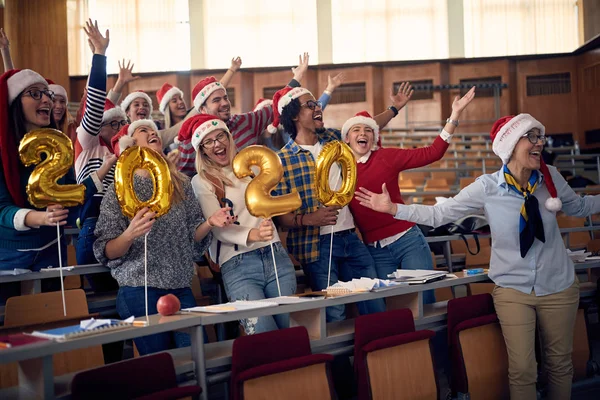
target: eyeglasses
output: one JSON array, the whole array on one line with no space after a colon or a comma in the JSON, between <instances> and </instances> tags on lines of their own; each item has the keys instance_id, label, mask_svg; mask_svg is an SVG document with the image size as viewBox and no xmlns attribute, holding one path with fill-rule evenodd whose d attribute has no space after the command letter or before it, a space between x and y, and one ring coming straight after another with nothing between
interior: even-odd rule
<instances>
[{"instance_id":1,"label":"eyeglasses","mask_svg":"<svg viewBox=\"0 0 600 400\"><path fill-rule=\"evenodd\" d=\"M227 142L228 136L226 132L221 132L221 133L217 135L215 139L208 139L202 142L201 145L204 149L212 149L215 145L217 141L221 143L222 144L226 144Z\"/></svg>"},{"instance_id":2,"label":"eyeglasses","mask_svg":"<svg viewBox=\"0 0 600 400\"><path fill-rule=\"evenodd\" d=\"M40 100L42 97L42 95L47 95L45 96L49 97L53 102L55 93L53 91L46 89L41 90L37 89L32 89L25 92L27 94L35 100Z\"/></svg>"},{"instance_id":3,"label":"eyeglasses","mask_svg":"<svg viewBox=\"0 0 600 400\"><path fill-rule=\"evenodd\" d=\"M322 103L321 101L310 100L305 103L300 104L301 107L306 107L314 111L317 108L323 108Z\"/></svg>"},{"instance_id":4,"label":"eyeglasses","mask_svg":"<svg viewBox=\"0 0 600 400\"><path fill-rule=\"evenodd\" d=\"M530 143L536 145L539 141L544 146L547 142L547 137L544 135L539 135L534 131L530 131L525 134L521 137L527 137Z\"/></svg>"},{"instance_id":5,"label":"eyeglasses","mask_svg":"<svg viewBox=\"0 0 600 400\"><path fill-rule=\"evenodd\" d=\"M112 129L116 131L120 129L122 127L128 124L126 120L116 121L114 120L109 123L105 123L100 126L103 127L109 125L110 125Z\"/></svg>"}]
</instances>

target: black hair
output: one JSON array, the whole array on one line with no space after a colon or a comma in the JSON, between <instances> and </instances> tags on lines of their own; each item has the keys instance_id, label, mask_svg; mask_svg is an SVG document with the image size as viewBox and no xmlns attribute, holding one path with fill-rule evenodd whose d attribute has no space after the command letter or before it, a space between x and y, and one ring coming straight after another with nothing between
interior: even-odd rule
<instances>
[{"instance_id":1,"label":"black hair","mask_svg":"<svg viewBox=\"0 0 600 400\"><path fill-rule=\"evenodd\" d=\"M15 138L16 143L18 144L27 132L27 122L25 117L23 108L22 103L22 98L24 91L15 98L9 108L9 125ZM46 127L49 128L58 129L53 114L50 109L50 124Z\"/></svg>"},{"instance_id":2,"label":"black hair","mask_svg":"<svg viewBox=\"0 0 600 400\"><path fill-rule=\"evenodd\" d=\"M301 108L299 99L296 98L291 101L283 110L280 116L280 121L284 129L290 136L294 141L297 135L296 123L293 119L299 115Z\"/></svg>"}]
</instances>

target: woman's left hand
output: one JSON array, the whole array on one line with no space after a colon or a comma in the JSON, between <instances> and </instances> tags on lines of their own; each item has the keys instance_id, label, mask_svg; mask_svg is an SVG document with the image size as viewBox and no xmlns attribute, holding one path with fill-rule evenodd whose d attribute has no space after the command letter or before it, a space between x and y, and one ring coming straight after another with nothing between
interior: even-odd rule
<instances>
[{"instance_id":1,"label":"woman's left hand","mask_svg":"<svg viewBox=\"0 0 600 400\"><path fill-rule=\"evenodd\" d=\"M382 194L377 194L372 192L362 187L358 188L360 190L355 192L355 196L361 205L379 212L387 213L393 215L395 215L397 211L397 207L395 203L392 202L388 191L387 190L385 182L382 186Z\"/></svg>"},{"instance_id":2,"label":"woman's left hand","mask_svg":"<svg viewBox=\"0 0 600 400\"><path fill-rule=\"evenodd\" d=\"M237 220L237 216L231 216L230 213L231 207L223 207L215 212L215 213L208 218L207 223L212 227L217 227L221 228L232 224Z\"/></svg>"}]
</instances>

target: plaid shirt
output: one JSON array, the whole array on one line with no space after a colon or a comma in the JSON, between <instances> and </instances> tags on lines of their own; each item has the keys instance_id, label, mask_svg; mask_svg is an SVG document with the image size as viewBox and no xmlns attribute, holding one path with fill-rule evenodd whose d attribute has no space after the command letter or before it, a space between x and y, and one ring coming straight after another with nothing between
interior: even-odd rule
<instances>
[{"instance_id":1,"label":"plaid shirt","mask_svg":"<svg viewBox=\"0 0 600 400\"><path fill-rule=\"evenodd\" d=\"M283 177L275 190L277 196L297 191L303 203L296 213L308 213L317 211L319 203L315 191L316 186L314 176L316 167L314 158L310 152L297 145L295 141L291 140L277 153L283 165ZM319 240L320 230L318 226L303 226L289 229L287 240L287 250L303 265L317 261L319 257ZM328 129L323 133L318 135L319 142L323 145L334 140L341 140L341 131L334 129Z\"/></svg>"}]
</instances>

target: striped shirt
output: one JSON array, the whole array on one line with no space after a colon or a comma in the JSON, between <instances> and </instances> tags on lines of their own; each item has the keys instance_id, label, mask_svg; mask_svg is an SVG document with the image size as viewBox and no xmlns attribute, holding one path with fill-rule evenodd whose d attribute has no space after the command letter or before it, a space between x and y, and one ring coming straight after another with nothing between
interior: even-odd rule
<instances>
[{"instance_id":1,"label":"striped shirt","mask_svg":"<svg viewBox=\"0 0 600 400\"><path fill-rule=\"evenodd\" d=\"M310 151L304 149L291 140L277 153L281 160L283 167L283 177L275 190L276 195L282 195L294 192L298 192L303 203L296 213L309 213L317 211L319 203L315 191L316 183L314 178L316 166L316 161ZM304 226L290 229L287 236L287 249L301 264L305 264L317 261L319 257L319 244L320 228L316 226ZM323 145L334 140L341 140L341 131L334 129L328 129L324 132L317 134L319 142Z\"/></svg>"}]
</instances>

